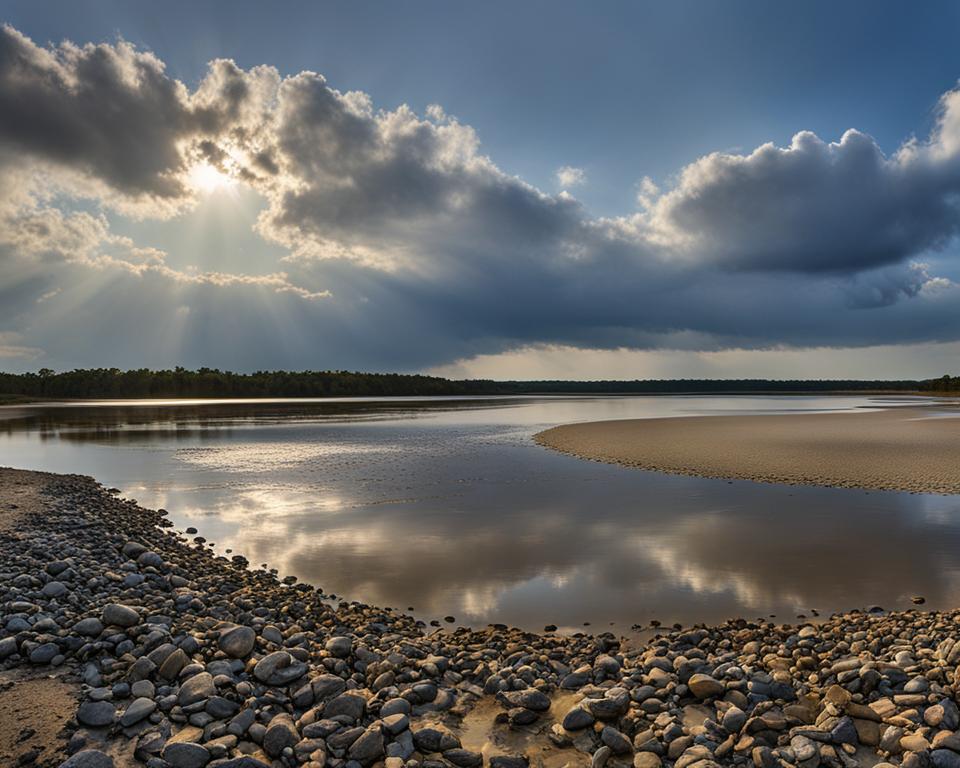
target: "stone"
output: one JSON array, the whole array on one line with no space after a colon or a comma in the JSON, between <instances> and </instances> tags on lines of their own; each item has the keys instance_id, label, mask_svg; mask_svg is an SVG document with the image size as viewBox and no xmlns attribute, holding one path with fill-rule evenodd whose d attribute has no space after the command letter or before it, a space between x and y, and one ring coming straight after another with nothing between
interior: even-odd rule
<instances>
[{"instance_id":1,"label":"stone","mask_svg":"<svg viewBox=\"0 0 960 768\"><path fill-rule=\"evenodd\" d=\"M551 704L550 698L541 691L534 689L525 689L525 690L509 692L501 694L503 698L513 707L522 707L537 712L549 711Z\"/></svg>"},{"instance_id":2,"label":"stone","mask_svg":"<svg viewBox=\"0 0 960 768\"><path fill-rule=\"evenodd\" d=\"M31 651L29 655L30 662L36 664L48 664L60 653L59 648L56 643L50 642L38 646Z\"/></svg>"},{"instance_id":3,"label":"stone","mask_svg":"<svg viewBox=\"0 0 960 768\"><path fill-rule=\"evenodd\" d=\"M601 734L601 742L605 745L615 754L624 754L632 752L632 745L630 739L618 730L608 725L603 727Z\"/></svg>"},{"instance_id":4,"label":"stone","mask_svg":"<svg viewBox=\"0 0 960 768\"><path fill-rule=\"evenodd\" d=\"M73 632L79 635L87 637L97 637L103 632L103 623L99 618L93 617L87 617L75 623L72 628Z\"/></svg>"},{"instance_id":5,"label":"stone","mask_svg":"<svg viewBox=\"0 0 960 768\"><path fill-rule=\"evenodd\" d=\"M635 754L633 762L634 768L660 768L661 764L662 764L660 756L652 752L639 752Z\"/></svg>"},{"instance_id":6,"label":"stone","mask_svg":"<svg viewBox=\"0 0 960 768\"><path fill-rule=\"evenodd\" d=\"M140 614L132 607L120 604L109 604L104 607L101 617L103 624L110 626L116 626L124 628L133 627L140 623Z\"/></svg>"},{"instance_id":7,"label":"stone","mask_svg":"<svg viewBox=\"0 0 960 768\"><path fill-rule=\"evenodd\" d=\"M444 726L437 724L418 729L413 731L413 741L417 748L424 752L429 753L443 752L461 747L460 740Z\"/></svg>"},{"instance_id":8,"label":"stone","mask_svg":"<svg viewBox=\"0 0 960 768\"><path fill-rule=\"evenodd\" d=\"M362 696L351 693L344 693L328 701L323 710L325 717L330 718L341 716L345 716L354 721L359 720L362 716L366 708L366 701Z\"/></svg>"},{"instance_id":9,"label":"stone","mask_svg":"<svg viewBox=\"0 0 960 768\"><path fill-rule=\"evenodd\" d=\"M268 755L275 758L279 756L286 747L294 747L300 740L300 736L290 716L284 713L273 718L268 725L263 740L263 747Z\"/></svg>"},{"instance_id":10,"label":"stone","mask_svg":"<svg viewBox=\"0 0 960 768\"><path fill-rule=\"evenodd\" d=\"M124 727L128 727L146 718L158 707L154 700L144 697L135 699L126 709L120 718L120 724Z\"/></svg>"},{"instance_id":11,"label":"stone","mask_svg":"<svg viewBox=\"0 0 960 768\"><path fill-rule=\"evenodd\" d=\"M326 651L336 658L345 658L349 656L353 649L353 642L350 637L342 636L337 636L329 638L324 646Z\"/></svg>"},{"instance_id":12,"label":"stone","mask_svg":"<svg viewBox=\"0 0 960 768\"><path fill-rule=\"evenodd\" d=\"M222 632L219 639L219 647L228 657L242 659L249 655L254 650L256 639L256 633L251 627L243 626L235 626L227 629Z\"/></svg>"},{"instance_id":13,"label":"stone","mask_svg":"<svg viewBox=\"0 0 960 768\"><path fill-rule=\"evenodd\" d=\"M303 676L307 671L307 664L297 660L285 651L276 651L264 657L258 661L254 669L254 676L260 681L268 685L277 686L286 686Z\"/></svg>"},{"instance_id":14,"label":"stone","mask_svg":"<svg viewBox=\"0 0 960 768\"><path fill-rule=\"evenodd\" d=\"M66 595L68 591L66 585L59 581L51 581L44 585L41 591L44 596L50 598L57 598Z\"/></svg>"},{"instance_id":15,"label":"stone","mask_svg":"<svg viewBox=\"0 0 960 768\"><path fill-rule=\"evenodd\" d=\"M86 749L76 753L60 764L59 768L114 768L114 759L98 749Z\"/></svg>"},{"instance_id":16,"label":"stone","mask_svg":"<svg viewBox=\"0 0 960 768\"><path fill-rule=\"evenodd\" d=\"M180 742L168 742L161 752L161 758L175 768L204 768L211 759L209 751L203 746L193 742L184 741Z\"/></svg>"},{"instance_id":17,"label":"stone","mask_svg":"<svg viewBox=\"0 0 960 768\"><path fill-rule=\"evenodd\" d=\"M77 720L82 724L91 727L104 727L112 724L114 720L116 712L114 705L108 701L85 701L79 707L77 713Z\"/></svg>"},{"instance_id":18,"label":"stone","mask_svg":"<svg viewBox=\"0 0 960 768\"><path fill-rule=\"evenodd\" d=\"M369 765L384 756L384 738L379 728L371 727L364 731L362 735L352 743L348 751L348 756L362 765Z\"/></svg>"},{"instance_id":19,"label":"stone","mask_svg":"<svg viewBox=\"0 0 960 768\"><path fill-rule=\"evenodd\" d=\"M590 726L595 722L595 717L589 711L578 706L574 706L565 716L562 722L563 728L569 731L581 730Z\"/></svg>"},{"instance_id":20,"label":"stone","mask_svg":"<svg viewBox=\"0 0 960 768\"><path fill-rule=\"evenodd\" d=\"M506 755L494 755L489 758L489 768L528 768L529 764L528 758L523 755L510 756Z\"/></svg>"},{"instance_id":21,"label":"stone","mask_svg":"<svg viewBox=\"0 0 960 768\"><path fill-rule=\"evenodd\" d=\"M443 758L459 768L480 768L483 764L483 757L482 753L472 751L461 748L455 748L443 752Z\"/></svg>"},{"instance_id":22,"label":"stone","mask_svg":"<svg viewBox=\"0 0 960 768\"><path fill-rule=\"evenodd\" d=\"M216 689L213 678L208 672L201 672L189 678L181 684L177 699L178 703L182 708L216 695Z\"/></svg>"},{"instance_id":23,"label":"stone","mask_svg":"<svg viewBox=\"0 0 960 768\"><path fill-rule=\"evenodd\" d=\"M722 695L725 690L725 685L710 676L705 674L698 673L691 676L687 683L688 688L693 695L700 699L706 699L716 697Z\"/></svg>"}]
</instances>

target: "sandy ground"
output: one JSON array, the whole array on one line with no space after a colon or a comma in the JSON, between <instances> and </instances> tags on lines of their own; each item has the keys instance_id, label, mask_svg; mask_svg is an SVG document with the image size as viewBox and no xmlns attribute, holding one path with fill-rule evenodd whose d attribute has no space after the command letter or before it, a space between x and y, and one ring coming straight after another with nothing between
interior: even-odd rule
<instances>
[{"instance_id":1,"label":"sandy ground","mask_svg":"<svg viewBox=\"0 0 960 768\"><path fill-rule=\"evenodd\" d=\"M76 712L78 685L68 680L64 670L55 670L45 667L37 670L7 670L0 673L0 765L16 765L32 753L31 764L38 766L57 765L66 758L64 729ZM43 494L47 475L0 468L0 536L16 536L27 515L43 512L46 504ZM0 572L5 563L0 556Z\"/></svg>"},{"instance_id":2,"label":"sandy ground","mask_svg":"<svg viewBox=\"0 0 960 768\"><path fill-rule=\"evenodd\" d=\"M765 482L952 494L960 493L960 418L936 418L944 410L920 407L899 407L880 411L785 415L714 416L593 422L558 426L534 436L544 446L579 457L669 473Z\"/></svg>"}]
</instances>

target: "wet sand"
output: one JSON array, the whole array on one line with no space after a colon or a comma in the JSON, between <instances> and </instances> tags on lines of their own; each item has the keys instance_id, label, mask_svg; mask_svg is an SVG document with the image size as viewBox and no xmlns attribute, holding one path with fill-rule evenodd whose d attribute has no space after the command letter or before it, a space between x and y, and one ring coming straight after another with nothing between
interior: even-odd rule
<instances>
[{"instance_id":1,"label":"wet sand","mask_svg":"<svg viewBox=\"0 0 960 768\"><path fill-rule=\"evenodd\" d=\"M582 458L668 473L762 482L947 494L960 493L960 418L943 417L943 408L900 407L877 411L779 415L751 415L619 420L562 425L537 434L534 439L543 446Z\"/></svg>"}]
</instances>

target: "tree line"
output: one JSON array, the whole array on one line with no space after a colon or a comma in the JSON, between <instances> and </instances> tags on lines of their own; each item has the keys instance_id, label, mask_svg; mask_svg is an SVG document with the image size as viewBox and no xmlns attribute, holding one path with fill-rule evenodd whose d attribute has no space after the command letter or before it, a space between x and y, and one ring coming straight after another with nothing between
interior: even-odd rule
<instances>
[{"instance_id":1,"label":"tree line","mask_svg":"<svg viewBox=\"0 0 960 768\"><path fill-rule=\"evenodd\" d=\"M940 393L956 393L960 392L960 377L947 375L938 378L924 381L920 383L920 391Z\"/></svg>"},{"instance_id":2,"label":"tree line","mask_svg":"<svg viewBox=\"0 0 960 768\"><path fill-rule=\"evenodd\" d=\"M56 372L47 368L23 374L0 373L0 396L48 399L176 398L229 398L383 396L440 396L554 394L658 394L854 392L960 391L960 378L945 377L928 381L792 380L743 379L720 380L700 379L612 381L608 380L576 381L553 380L533 381L454 380L418 374L374 373L343 371L259 371L251 373L238 373L209 368L190 370L180 367L169 370L99 368Z\"/></svg>"}]
</instances>

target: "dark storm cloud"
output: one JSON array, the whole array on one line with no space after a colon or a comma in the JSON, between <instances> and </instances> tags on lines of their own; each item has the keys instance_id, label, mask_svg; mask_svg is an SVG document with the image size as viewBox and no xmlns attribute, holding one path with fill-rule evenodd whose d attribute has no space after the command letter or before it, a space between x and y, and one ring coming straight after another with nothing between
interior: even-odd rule
<instances>
[{"instance_id":1,"label":"dark storm cloud","mask_svg":"<svg viewBox=\"0 0 960 768\"><path fill-rule=\"evenodd\" d=\"M782 345L857 345L959 339L958 288L937 273L960 224L960 94L945 94L930 138L907 142L889 157L867 136L851 130L833 145L801 132L786 149L767 145L747 154L716 153L691 163L663 195L646 182L640 211L625 218L595 219L570 194L547 194L503 171L480 151L476 132L434 107L422 118L406 107L378 111L365 93L337 91L319 74L305 72L284 78L267 65L244 71L227 60L216 60L193 92L166 74L161 61L124 43L42 48L8 27L0 33L0 234L0 269L6 284L34 285L50 301L23 300L0 310L0 333L29 328L22 345L42 347L58 359L101 361L109 348L115 364L182 363L230 366L413 368L540 342L596 347L709 349ZM142 216L167 216L190 208L199 193L190 178L199 163L256 190L266 200L256 231L290 252L282 265L271 261L256 275L172 269L163 254L111 233L105 216L73 208L69 195ZM179 340L167 359L145 359L139 349L162 328ZM57 308L80 285L86 298L72 304L67 337ZM97 300L97 286L113 292L108 313ZM61 194L51 201L45 184Z\"/></svg>"},{"instance_id":2,"label":"dark storm cloud","mask_svg":"<svg viewBox=\"0 0 960 768\"><path fill-rule=\"evenodd\" d=\"M957 195L960 191L960 155L957 151L960 94L952 91L943 98L938 126L928 142L910 142L888 158L869 136L850 129L837 143L826 143L810 131L798 133L786 149L767 144L746 155L715 153L700 159L683 170L678 186L653 204L649 221L666 243L688 252L690 259L741 269L849 273L898 262L925 251L941 249L956 236L960 223Z\"/></svg>"}]
</instances>

